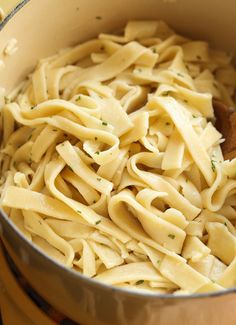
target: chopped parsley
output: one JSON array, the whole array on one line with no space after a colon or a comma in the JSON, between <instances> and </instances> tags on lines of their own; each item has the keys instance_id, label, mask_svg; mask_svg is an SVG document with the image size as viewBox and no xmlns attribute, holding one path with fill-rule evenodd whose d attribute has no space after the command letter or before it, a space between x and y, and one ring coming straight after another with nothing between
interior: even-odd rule
<instances>
[{"instance_id":1,"label":"chopped parsley","mask_svg":"<svg viewBox=\"0 0 236 325\"><path fill-rule=\"evenodd\" d=\"M169 96L171 92L172 91L164 91L162 94L162 96Z\"/></svg>"},{"instance_id":2,"label":"chopped parsley","mask_svg":"<svg viewBox=\"0 0 236 325\"><path fill-rule=\"evenodd\" d=\"M101 20L103 18L100 16L96 16L97 21L98 20Z\"/></svg>"},{"instance_id":3,"label":"chopped parsley","mask_svg":"<svg viewBox=\"0 0 236 325\"><path fill-rule=\"evenodd\" d=\"M227 228L227 223L225 222L224 223L224 224Z\"/></svg>"},{"instance_id":4,"label":"chopped parsley","mask_svg":"<svg viewBox=\"0 0 236 325\"><path fill-rule=\"evenodd\" d=\"M95 154L99 155L101 153L98 151L96 151Z\"/></svg>"},{"instance_id":5,"label":"chopped parsley","mask_svg":"<svg viewBox=\"0 0 236 325\"><path fill-rule=\"evenodd\" d=\"M143 71L141 70L143 69L139 68L136 70L141 73Z\"/></svg>"},{"instance_id":6,"label":"chopped parsley","mask_svg":"<svg viewBox=\"0 0 236 325\"><path fill-rule=\"evenodd\" d=\"M101 223L101 220L98 220L94 223L97 225Z\"/></svg>"},{"instance_id":7,"label":"chopped parsley","mask_svg":"<svg viewBox=\"0 0 236 325\"><path fill-rule=\"evenodd\" d=\"M4 97L5 101L6 104L10 103L10 101L9 97L6 96Z\"/></svg>"},{"instance_id":8,"label":"chopped parsley","mask_svg":"<svg viewBox=\"0 0 236 325\"><path fill-rule=\"evenodd\" d=\"M97 179L100 183L101 179L101 178L97 178Z\"/></svg>"},{"instance_id":9,"label":"chopped parsley","mask_svg":"<svg viewBox=\"0 0 236 325\"><path fill-rule=\"evenodd\" d=\"M180 77L184 77L184 75L183 74L178 72L177 75Z\"/></svg>"},{"instance_id":10,"label":"chopped parsley","mask_svg":"<svg viewBox=\"0 0 236 325\"><path fill-rule=\"evenodd\" d=\"M161 262L158 258L157 263L158 264Z\"/></svg>"},{"instance_id":11,"label":"chopped parsley","mask_svg":"<svg viewBox=\"0 0 236 325\"><path fill-rule=\"evenodd\" d=\"M192 116L193 118L197 118L197 116L193 114Z\"/></svg>"},{"instance_id":12,"label":"chopped parsley","mask_svg":"<svg viewBox=\"0 0 236 325\"><path fill-rule=\"evenodd\" d=\"M144 283L144 280L139 280L134 284L139 285L140 285Z\"/></svg>"},{"instance_id":13,"label":"chopped parsley","mask_svg":"<svg viewBox=\"0 0 236 325\"><path fill-rule=\"evenodd\" d=\"M173 234L169 234L168 237L172 239L172 240L175 239L175 235Z\"/></svg>"},{"instance_id":14,"label":"chopped parsley","mask_svg":"<svg viewBox=\"0 0 236 325\"><path fill-rule=\"evenodd\" d=\"M155 53L157 53L156 48L152 48L152 52Z\"/></svg>"},{"instance_id":15,"label":"chopped parsley","mask_svg":"<svg viewBox=\"0 0 236 325\"><path fill-rule=\"evenodd\" d=\"M31 109L32 110L37 106L31 106L30 110Z\"/></svg>"},{"instance_id":16,"label":"chopped parsley","mask_svg":"<svg viewBox=\"0 0 236 325\"><path fill-rule=\"evenodd\" d=\"M76 102L77 101L81 100L81 96L79 96L76 98Z\"/></svg>"},{"instance_id":17,"label":"chopped parsley","mask_svg":"<svg viewBox=\"0 0 236 325\"><path fill-rule=\"evenodd\" d=\"M81 214L82 212L79 210L76 211Z\"/></svg>"},{"instance_id":18,"label":"chopped parsley","mask_svg":"<svg viewBox=\"0 0 236 325\"><path fill-rule=\"evenodd\" d=\"M107 126L108 124L108 123L104 121L103 120L102 125Z\"/></svg>"},{"instance_id":19,"label":"chopped parsley","mask_svg":"<svg viewBox=\"0 0 236 325\"><path fill-rule=\"evenodd\" d=\"M211 167L213 171L214 173L216 169L215 163L215 160L211 160Z\"/></svg>"}]
</instances>

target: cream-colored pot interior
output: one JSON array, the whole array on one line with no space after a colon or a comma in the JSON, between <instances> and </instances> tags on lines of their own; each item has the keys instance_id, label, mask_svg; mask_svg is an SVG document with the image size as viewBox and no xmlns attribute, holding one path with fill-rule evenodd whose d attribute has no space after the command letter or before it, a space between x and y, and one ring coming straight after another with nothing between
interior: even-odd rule
<instances>
[{"instance_id":1,"label":"cream-colored pot interior","mask_svg":"<svg viewBox=\"0 0 236 325\"><path fill-rule=\"evenodd\" d=\"M50 55L61 49L96 36L100 31L109 32L118 30L130 19L160 19L164 20L180 33L196 39L203 39L209 41L213 47L236 53L235 30L236 12L236 0L230 0L225 1L219 0L120 0L30 0L24 2L24 6L11 17L7 18L7 22L0 32L0 54L9 40L15 38L18 42L18 51L11 56L0 55L5 64L0 74L0 87L5 87L7 92L15 86L31 71L39 59ZM76 321L82 324L143 325L196 324L200 325L213 324L232 325L236 323L236 294L232 292L222 295L192 298L170 298L154 297L129 293L100 285L68 271L57 265L32 248L9 224L7 218L1 216L0 220L3 228L2 236L9 251L17 265L34 288L47 300L54 306ZM27 258L20 258L22 250ZM102 19L95 19L98 15Z\"/></svg>"},{"instance_id":2,"label":"cream-colored pot interior","mask_svg":"<svg viewBox=\"0 0 236 325\"><path fill-rule=\"evenodd\" d=\"M210 41L213 46L227 50L236 52L235 27L236 4L234 0L206 0L202 1L196 0L123 0L116 1L104 0L45 0L41 1L31 0L7 23L7 26L1 31L0 46L0 54L9 38L17 38L19 50L16 55L7 58L3 58L6 64L6 68L0 72L0 85L10 89L34 67L38 59L54 53L61 48L73 45L79 42L93 37L102 31L115 31L125 24L125 22L131 19L162 19L169 23L172 27L181 33L195 38L204 39ZM98 21L95 16L100 16L103 18Z\"/></svg>"}]
</instances>

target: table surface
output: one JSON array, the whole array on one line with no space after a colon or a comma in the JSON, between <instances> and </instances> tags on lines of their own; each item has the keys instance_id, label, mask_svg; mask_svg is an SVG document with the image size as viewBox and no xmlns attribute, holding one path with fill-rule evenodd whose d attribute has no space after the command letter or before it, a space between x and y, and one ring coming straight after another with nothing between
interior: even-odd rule
<instances>
[{"instance_id":1,"label":"table surface","mask_svg":"<svg viewBox=\"0 0 236 325\"><path fill-rule=\"evenodd\" d=\"M39 308L35 304L24 291L20 285L17 281L10 269L2 249L2 245L0 242L0 301L0 305L2 320L4 325L11 325L15 324L20 325L54 325L58 324L53 321Z\"/></svg>"}]
</instances>

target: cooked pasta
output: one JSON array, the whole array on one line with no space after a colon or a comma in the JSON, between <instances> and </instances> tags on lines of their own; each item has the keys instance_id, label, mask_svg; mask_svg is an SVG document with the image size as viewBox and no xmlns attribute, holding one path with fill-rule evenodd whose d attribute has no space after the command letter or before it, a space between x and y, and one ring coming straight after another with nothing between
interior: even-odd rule
<instances>
[{"instance_id":1,"label":"cooked pasta","mask_svg":"<svg viewBox=\"0 0 236 325\"><path fill-rule=\"evenodd\" d=\"M126 289L135 289L158 293L188 294L222 290L236 285L236 159L224 161L220 146L224 139L214 126L213 96L230 107L235 107L236 72L231 62L231 57L225 53L210 49L206 42L190 40L177 34L162 21L134 21L128 23L122 35L100 34L98 38L64 50L51 57L41 60L33 73L15 90L6 97L1 112L2 139L0 156L1 160L1 206L10 218L29 240L59 262L96 280Z\"/></svg>"}]
</instances>

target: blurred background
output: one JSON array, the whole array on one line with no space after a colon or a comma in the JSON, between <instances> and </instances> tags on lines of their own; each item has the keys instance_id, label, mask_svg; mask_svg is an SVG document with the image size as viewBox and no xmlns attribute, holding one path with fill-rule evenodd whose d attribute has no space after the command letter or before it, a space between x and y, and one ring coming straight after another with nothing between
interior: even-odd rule
<instances>
[{"instance_id":1,"label":"blurred background","mask_svg":"<svg viewBox=\"0 0 236 325\"><path fill-rule=\"evenodd\" d=\"M20 0L0 0L0 9L1 7L5 14L6 15L8 15L13 8L22 1Z\"/></svg>"}]
</instances>

